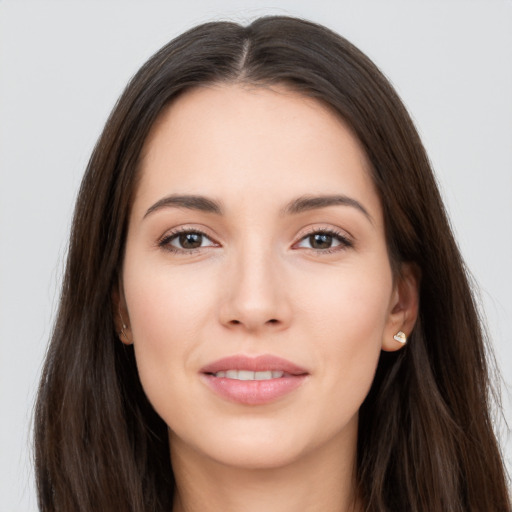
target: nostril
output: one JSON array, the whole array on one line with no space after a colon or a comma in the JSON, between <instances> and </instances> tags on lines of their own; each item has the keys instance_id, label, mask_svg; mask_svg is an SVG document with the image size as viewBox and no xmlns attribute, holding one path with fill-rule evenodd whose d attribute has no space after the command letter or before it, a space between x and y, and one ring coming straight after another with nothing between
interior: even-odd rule
<instances>
[{"instance_id":1,"label":"nostril","mask_svg":"<svg viewBox=\"0 0 512 512\"><path fill-rule=\"evenodd\" d=\"M238 325L242 323L241 321L235 319L230 321L229 320L229 324L234 325ZM266 322L268 324L275 324L279 323L279 320L275 319L271 319Z\"/></svg>"}]
</instances>

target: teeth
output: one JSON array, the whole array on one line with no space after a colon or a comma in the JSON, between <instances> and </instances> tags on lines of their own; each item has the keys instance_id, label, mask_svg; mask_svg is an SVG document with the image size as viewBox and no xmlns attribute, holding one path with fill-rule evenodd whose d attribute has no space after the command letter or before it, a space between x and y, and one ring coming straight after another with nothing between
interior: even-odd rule
<instances>
[{"instance_id":1,"label":"teeth","mask_svg":"<svg viewBox=\"0 0 512 512\"><path fill-rule=\"evenodd\" d=\"M225 371L220 371L215 374L216 377L222 378L226 378L238 380L267 380L281 378L285 372L281 371L257 371L257 372L245 370L229 370Z\"/></svg>"},{"instance_id":2,"label":"teeth","mask_svg":"<svg viewBox=\"0 0 512 512\"><path fill-rule=\"evenodd\" d=\"M272 378L272 372L270 371L263 371L259 372L254 372L254 376L255 380L268 380Z\"/></svg>"}]
</instances>

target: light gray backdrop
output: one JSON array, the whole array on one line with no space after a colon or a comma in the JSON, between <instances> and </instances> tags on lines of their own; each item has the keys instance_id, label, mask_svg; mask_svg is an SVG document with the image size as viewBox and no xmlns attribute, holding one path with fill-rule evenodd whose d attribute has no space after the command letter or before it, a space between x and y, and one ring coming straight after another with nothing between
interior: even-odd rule
<instances>
[{"instance_id":1,"label":"light gray backdrop","mask_svg":"<svg viewBox=\"0 0 512 512\"><path fill-rule=\"evenodd\" d=\"M347 37L377 62L397 88L415 120L434 165L463 254L476 279L502 371L510 386L512 379L512 1L504 0L305 1L296 0L267 2L226 0L173 2L137 1L0 1L0 512L36 511L30 456L30 422L38 376L56 307L74 198L91 149L113 104L129 78L150 55L170 39L195 24L217 18L246 22L265 13L293 14L323 23ZM512 455L510 439L506 445L509 468ZM508 418L512 410L507 402Z\"/></svg>"}]
</instances>

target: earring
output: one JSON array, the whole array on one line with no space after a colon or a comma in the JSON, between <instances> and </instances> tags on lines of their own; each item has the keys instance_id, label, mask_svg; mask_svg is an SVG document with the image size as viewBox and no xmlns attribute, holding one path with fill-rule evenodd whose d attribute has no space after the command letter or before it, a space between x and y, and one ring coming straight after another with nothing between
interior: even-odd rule
<instances>
[{"instance_id":1,"label":"earring","mask_svg":"<svg viewBox=\"0 0 512 512\"><path fill-rule=\"evenodd\" d=\"M403 345L406 344L407 340L407 337L403 331L399 331L393 336L394 340L395 340Z\"/></svg>"},{"instance_id":2,"label":"earring","mask_svg":"<svg viewBox=\"0 0 512 512\"><path fill-rule=\"evenodd\" d=\"M119 309L119 316L122 323L122 326L121 330L118 334L121 339L123 336L127 343L129 341L128 337L125 331L126 328L127 330L127 326L124 322L124 320L122 316L120 306Z\"/></svg>"},{"instance_id":3,"label":"earring","mask_svg":"<svg viewBox=\"0 0 512 512\"><path fill-rule=\"evenodd\" d=\"M128 340L128 338L125 332L126 327L127 328L126 324L123 323L121 331L118 333L120 337L124 337L127 342Z\"/></svg>"}]
</instances>

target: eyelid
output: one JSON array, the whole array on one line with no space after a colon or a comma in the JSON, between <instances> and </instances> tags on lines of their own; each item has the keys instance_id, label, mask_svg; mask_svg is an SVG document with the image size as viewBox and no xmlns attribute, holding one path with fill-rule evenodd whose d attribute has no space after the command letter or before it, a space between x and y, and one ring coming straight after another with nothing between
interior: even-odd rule
<instances>
[{"instance_id":1,"label":"eyelid","mask_svg":"<svg viewBox=\"0 0 512 512\"><path fill-rule=\"evenodd\" d=\"M199 228L191 225L185 225L167 230L162 236L158 238L155 245L158 247L173 253L183 255L189 255L201 250L203 250L212 247L219 247L220 243L203 228ZM194 233L199 234L208 239L212 244L207 246L203 246L191 249L180 248L170 245L170 241L174 239L182 233Z\"/></svg>"},{"instance_id":2,"label":"eyelid","mask_svg":"<svg viewBox=\"0 0 512 512\"><path fill-rule=\"evenodd\" d=\"M348 249L354 246L354 238L345 231L335 227L329 226L310 226L306 231L300 234L297 241L293 244L292 248L294 248L303 241L314 234L327 234L338 240L340 244L336 246L325 249L319 249L303 247L298 248L318 254L324 255Z\"/></svg>"},{"instance_id":3,"label":"eyelid","mask_svg":"<svg viewBox=\"0 0 512 512\"><path fill-rule=\"evenodd\" d=\"M197 227L193 225L183 225L168 230L157 240L155 245L170 252L183 255L189 255L202 250L213 247L220 247L221 245L213 235L209 234L209 230L202 227ZM331 226L310 226L303 231L293 244L291 249L302 249L317 254L324 255L348 249L354 246L354 238L344 230ZM182 233L197 233L208 239L211 243L211 245L197 247L197 248L188 249L171 246L169 242ZM297 247L298 244L314 234L326 234L336 239L340 242L338 245L324 249L311 248L305 247Z\"/></svg>"}]
</instances>

